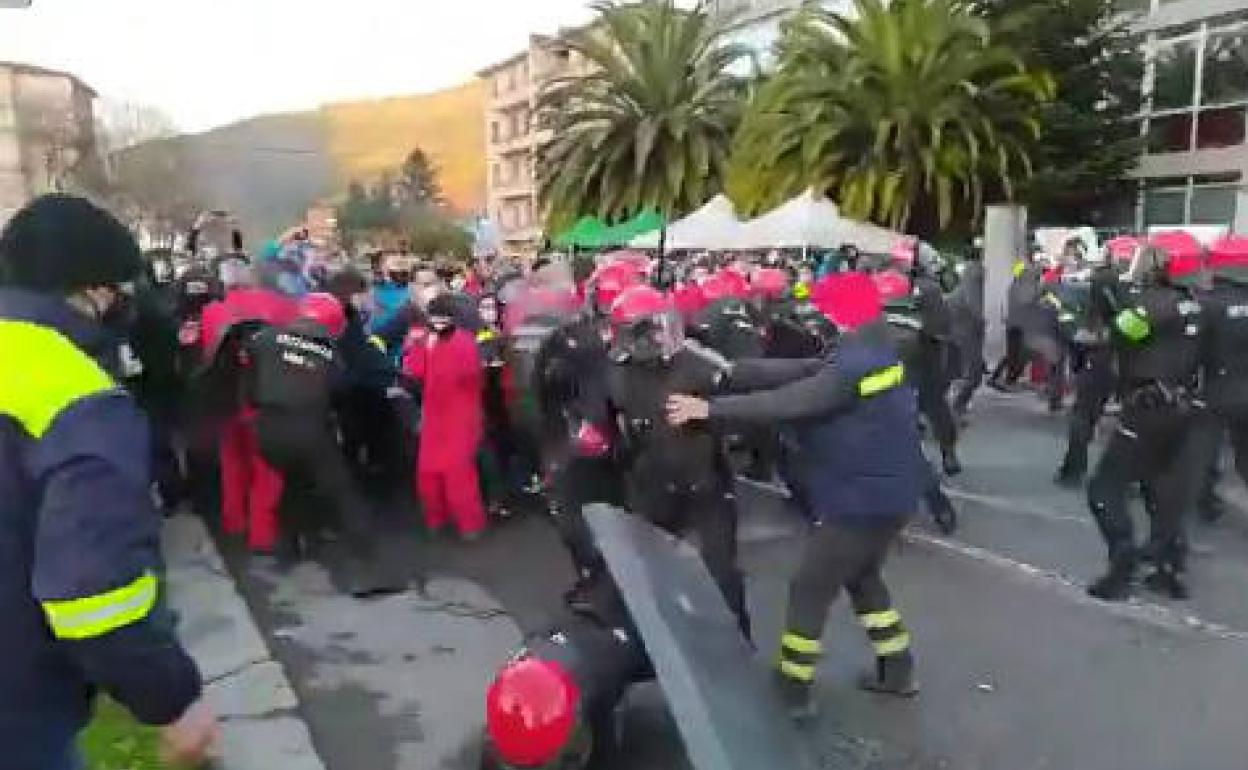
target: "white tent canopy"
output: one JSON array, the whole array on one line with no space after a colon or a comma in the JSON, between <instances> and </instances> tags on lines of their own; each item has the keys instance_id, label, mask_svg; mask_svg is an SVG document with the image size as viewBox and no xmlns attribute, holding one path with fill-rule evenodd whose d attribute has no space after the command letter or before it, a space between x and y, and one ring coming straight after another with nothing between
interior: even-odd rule
<instances>
[{"instance_id":1,"label":"white tent canopy","mask_svg":"<svg viewBox=\"0 0 1248 770\"><path fill-rule=\"evenodd\" d=\"M668 226L664 246L669 249L737 249L736 241L742 226L735 213L732 202L724 195L720 194L688 216ZM660 237L659 230L639 236L629 244L635 248L658 248Z\"/></svg>"},{"instance_id":2,"label":"white tent canopy","mask_svg":"<svg viewBox=\"0 0 1248 770\"><path fill-rule=\"evenodd\" d=\"M904 235L875 225L843 218L835 204L811 190L754 220L742 222L736 217L731 201L723 195L718 195L697 211L667 227L665 248L682 250L705 249L724 250L786 248L816 248L833 249L850 243L865 252L889 253L905 239ZM658 231L634 239L630 245L636 248L657 248L660 240Z\"/></svg>"}]
</instances>

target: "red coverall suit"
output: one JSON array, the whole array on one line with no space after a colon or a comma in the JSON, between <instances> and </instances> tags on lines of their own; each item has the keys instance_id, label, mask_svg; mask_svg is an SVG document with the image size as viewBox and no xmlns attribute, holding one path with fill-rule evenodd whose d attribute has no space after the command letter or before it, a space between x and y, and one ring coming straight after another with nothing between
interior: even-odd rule
<instances>
[{"instance_id":1,"label":"red coverall suit","mask_svg":"<svg viewBox=\"0 0 1248 770\"><path fill-rule=\"evenodd\" d=\"M276 546L278 535L277 510L283 491L283 478L263 460L260 454L254 425L255 409L243 403L237 412L229 417L221 428L219 447L221 474L221 524L223 532L230 535L246 534L248 548L254 551L270 551ZM283 325L292 321L296 314L296 304L290 299L273 291L257 288L241 288L228 291L224 299L205 306L202 316L202 340L208 355L214 353L231 326L244 321L260 321L272 325Z\"/></svg>"},{"instance_id":2,"label":"red coverall suit","mask_svg":"<svg viewBox=\"0 0 1248 770\"><path fill-rule=\"evenodd\" d=\"M439 530L452 518L462 536L480 533L485 527L485 515L482 504L475 457L481 441L483 417L482 398L482 367L473 335L457 328L447 339L423 331L413 334L403 359L403 370L407 376L423 382L423 401L417 474L417 486L427 526L432 530Z\"/></svg>"}]
</instances>

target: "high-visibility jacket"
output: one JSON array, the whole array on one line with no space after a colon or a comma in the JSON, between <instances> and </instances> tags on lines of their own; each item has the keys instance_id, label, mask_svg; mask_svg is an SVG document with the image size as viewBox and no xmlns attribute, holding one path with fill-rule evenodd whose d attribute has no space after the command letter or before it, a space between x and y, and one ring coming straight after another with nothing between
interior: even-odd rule
<instances>
[{"instance_id":1,"label":"high-visibility jacket","mask_svg":"<svg viewBox=\"0 0 1248 770\"><path fill-rule=\"evenodd\" d=\"M0 623L0 743L5 767L41 770L62 761L78 730L85 724L96 687L102 688L146 723L163 724L176 720L200 694L201 682L196 667L174 637L170 623L156 612L159 518L150 501L147 422L132 400L85 351L97 349L102 329L70 309L60 298L0 287Z\"/></svg>"}]
</instances>

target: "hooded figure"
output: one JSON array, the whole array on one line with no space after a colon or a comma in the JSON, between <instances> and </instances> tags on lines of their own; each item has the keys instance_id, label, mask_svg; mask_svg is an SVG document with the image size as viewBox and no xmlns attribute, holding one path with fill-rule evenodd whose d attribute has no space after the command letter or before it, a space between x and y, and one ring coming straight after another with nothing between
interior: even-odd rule
<instances>
[{"instance_id":1,"label":"hooded figure","mask_svg":"<svg viewBox=\"0 0 1248 770\"><path fill-rule=\"evenodd\" d=\"M476 464L476 455L481 441L483 417L482 392L483 376L480 358L473 335L456 325L456 303L450 295L439 295L428 304L428 329L414 334L402 361L405 375L421 382L423 387L423 419L420 436L417 484L427 526L435 532L452 520L464 539L476 539L484 530L485 522Z\"/></svg>"}]
</instances>

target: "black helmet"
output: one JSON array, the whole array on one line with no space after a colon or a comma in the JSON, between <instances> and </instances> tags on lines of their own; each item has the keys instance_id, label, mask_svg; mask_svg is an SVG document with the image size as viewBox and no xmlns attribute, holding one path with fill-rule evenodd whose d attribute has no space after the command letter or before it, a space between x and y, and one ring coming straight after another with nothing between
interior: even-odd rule
<instances>
[{"instance_id":1,"label":"black helmet","mask_svg":"<svg viewBox=\"0 0 1248 770\"><path fill-rule=\"evenodd\" d=\"M128 229L110 214L84 198L63 194L50 194L36 198L15 214L0 235L0 284L50 292L66 293L79 289L125 283L140 277L144 267L139 247Z\"/></svg>"}]
</instances>

